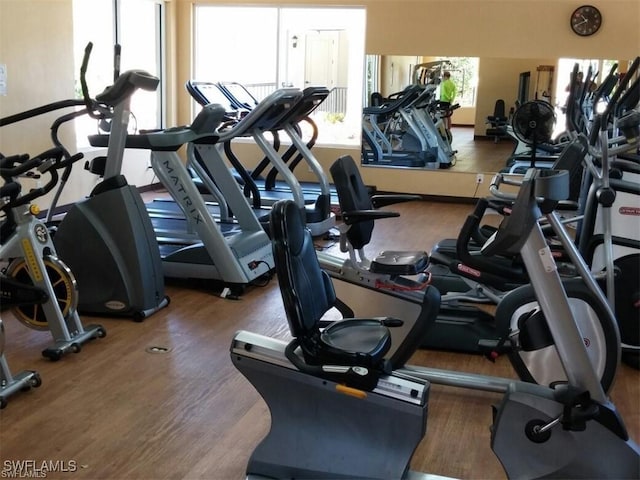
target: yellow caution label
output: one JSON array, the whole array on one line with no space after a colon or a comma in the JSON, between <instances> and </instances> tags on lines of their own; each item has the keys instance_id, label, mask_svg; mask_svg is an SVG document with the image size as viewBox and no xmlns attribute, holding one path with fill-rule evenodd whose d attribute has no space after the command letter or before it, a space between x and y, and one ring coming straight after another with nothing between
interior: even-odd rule
<instances>
[{"instance_id":1,"label":"yellow caution label","mask_svg":"<svg viewBox=\"0 0 640 480\"><path fill-rule=\"evenodd\" d=\"M39 282L43 280L43 273L39 267L37 261L36 255L33 248L32 244L28 238L23 238L21 241L24 254L25 261L28 267L34 282Z\"/></svg>"}]
</instances>

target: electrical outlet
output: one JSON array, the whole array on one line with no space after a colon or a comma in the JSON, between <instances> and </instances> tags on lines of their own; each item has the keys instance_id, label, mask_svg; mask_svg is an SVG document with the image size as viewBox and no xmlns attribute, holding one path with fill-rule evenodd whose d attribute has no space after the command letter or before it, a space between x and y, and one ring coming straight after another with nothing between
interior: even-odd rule
<instances>
[{"instance_id":1,"label":"electrical outlet","mask_svg":"<svg viewBox=\"0 0 640 480\"><path fill-rule=\"evenodd\" d=\"M482 184L484 180L484 175L482 174L477 174L476 177L476 183L478 184Z\"/></svg>"}]
</instances>

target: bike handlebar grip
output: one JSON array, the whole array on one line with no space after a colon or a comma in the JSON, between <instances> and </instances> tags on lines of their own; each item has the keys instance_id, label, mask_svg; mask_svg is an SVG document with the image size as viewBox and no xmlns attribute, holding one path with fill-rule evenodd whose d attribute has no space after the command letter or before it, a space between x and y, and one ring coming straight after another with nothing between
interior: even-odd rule
<instances>
[{"instance_id":1,"label":"bike handlebar grip","mask_svg":"<svg viewBox=\"0 0 640 480\"><path fill-rule=\"evenodd\" d=\"M21 174L38 167L42 164L43 160L38 157L30 158L26 153L22 155L16 155L2 160L2 165L0 168L0 176L6 179L7 178L15 177ZM8 159L12 161L5 164L12 166L5 166L4 161ZM15 162L20 164L18 166L14 166Z\"/></svg>"},{"instance_id":2,"label":"bike handlebar grip","mask_svg":"<svg viewBox=\"0 0 640 480\"><path fill-rule=\"evenodd\" d=\"M0 187L0 197L4 198L5 197L15 198L19 194L21 190L21 185L16 182L10 182Z\"/></svg>"},{"instance_id":3,"label":"bike handlebar grip","mask_svg":"<svg viewBox=\"0 0 640 480\"><path fill-rule=\"evenodd\" d=\"M32 189L26 194L17 199L16 201L12 202L14 207L20 205L28 204L29 203L36 198L43 196L51 191L55 187L58 182L59 178L56 168L48 168L47 172L50 176L50 180L42 187ZM39 158L40 162L43 161Z\"/></svg>"},{"instance_id":4,"label":"bike handlebar grip","mask_svg":"<svg viewBox=\"0 0 640 480\"><path fill-rule=\"evenodd\" d=\"M83 158L84 158L84 154L80 152L79 152L57 163L56 168L56 169L60 169L65 168L69 166L79 160Z\"/></svg>"},{"instance_id":5,"label":"bike handlebar grip","mask_svg":"<svg viewBox=\"0 0 640 480\"><path fill-rule=\"evenodd\" d=\"M29 158L28 154L15 154L17 155L12 155L8 157L4 157L0 159L0 168L5 169L9 169L13 168L16 163L21 164L28 160Z\"/></svg>"},{"instance_id":6,"label":"bike handlebar grip","mask_svg":"<svg viewBox=\"0 0 640 480\"><path fill-rule=\"evenodd\" d=\"M503 177L502 174L498 173L497 173L493 178L490 184L490 188L500 189L499 188L499 187L502 182Z\"/></svg>"},{"instance_id":7,"label":"bike handlebar grip","mask_svg":"<svg viewBox=\"0 0 640 480\"><path fill-rule=\"evenodd\" d=\"M43 162L47 160L53 160L55 165L59 164L64 155L64 151L62 147L57 146L43 152L39 154L36 158L40 158Z\"/></svg>"}]
</instances>

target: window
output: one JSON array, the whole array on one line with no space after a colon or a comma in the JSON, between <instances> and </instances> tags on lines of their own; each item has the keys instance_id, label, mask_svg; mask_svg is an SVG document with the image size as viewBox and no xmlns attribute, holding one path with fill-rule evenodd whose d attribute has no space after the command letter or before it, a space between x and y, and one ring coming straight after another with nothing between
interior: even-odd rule
<instances>
[{"instance_id":1,"label":"window","mask_svg":"<svg viewBox=\"0 0 640 480\"><path fill-rule=\"evenodd\" d=\"M263 98L276 88L277 83L278 25L278 12L277 8L261 7L221 7L197 6L195 28L195 64L194 69L195 79L209 81L232 81L244 84L254 95Z\"/></svg>"},{"instance_id":2,"label":"window","mask_svg":"<svg viewBox=\"0 0 640 480\"><path fill-rule=\"evenodd\" d=\"M160 85L156 92L137 91L132 98L130 129L148 129L159 128L164 124L163 51L163 0L73 0L74 28L74 53L76 69L76 93L81 99L80 70L86 45L91 42L93 46L87 70L87 82L90 94L94 96L113 83L114 69L114 44L119 43L121 47L120 72L136 69L144 70L160 78ZM87 136L98 132L96 121L86 116L76 120L75 124L78 147L88 146Z\"/></svg>"},{"instance_id":3,"label":"window","mask_svg":"<svg viewBox=\"0 0 640 480\"><path fill-rule=\"evenodd\" d=\"M317 143L326 144L358 145L360 141L360 129L362 100L365 12L363 8L316 8L236 7L197 5L195 9L195 22L194 43L195 47L194 80L216 82L240 82L259 100L280 87L296 87L302 89L310 85L321 85L331 89L331 94L312 115L319 132Z\"/></svg>"}]
</instances>

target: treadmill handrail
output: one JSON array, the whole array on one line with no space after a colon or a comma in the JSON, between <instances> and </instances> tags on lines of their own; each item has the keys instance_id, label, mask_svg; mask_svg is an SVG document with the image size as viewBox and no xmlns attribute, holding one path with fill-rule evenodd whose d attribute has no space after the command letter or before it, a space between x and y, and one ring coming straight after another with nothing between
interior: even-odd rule
<instances>
[{"instance_id":1,"label":"treadmill handrail","mask_svg":"<svg viewBox=\"0 0 640 480\"><path fill-rule=\"evenodd\" d=\"M302 92L302 97L289 111L281 120L276 128L280 125L287 124L297 124L307 117L327 98L331 91L325 87L318 86L306 87Z\"/></svg>"},{"instance_id":2,"label":"treadmill handrail","mask_svg":"<svg viewBox=\"0 0 640 480\"><path fill-rule=\"evenodd\" d=\"M160 150L170 151L176 150L188 142L217 143L218 139L217 129L225 115L225 108L218 104L209 104L200 111L191 125L173 127L161 130L148 131L133 135L127 135L125 144L126 148ZM88 140L93 147L107 147L110 135L91 135Z\"/></svg>"},{"instance_id":3,"label":"treadmill handrail","mask_svg":"<svg viewBox=\"0 0 640 480\"><path fill-rule=\"evenodd\" d=\"M378 106L365 107L363 110L363 114L378 115L382 115L395 112L413 102L423 91L422 87L415 85L410 85L404 90L399 98L393 102Z\"/></svg>"},{"instance_id":4,"label":"treadmill handrail","mask_svg":"<svg viewBox=\"0 0 640 480\"><path fill-rule=\"evenodd\" d=\"M264 131L274 130L273 126L278 124L283 115L287 115L289 111L302 97L302 92L296 88L284 88L275 91L269 95L264 99L242 119L225 131L220 131L220 142L226 142L234 138L242 136L250 136L251 132L257 129Z\"/></svg>"}]
</instances>

